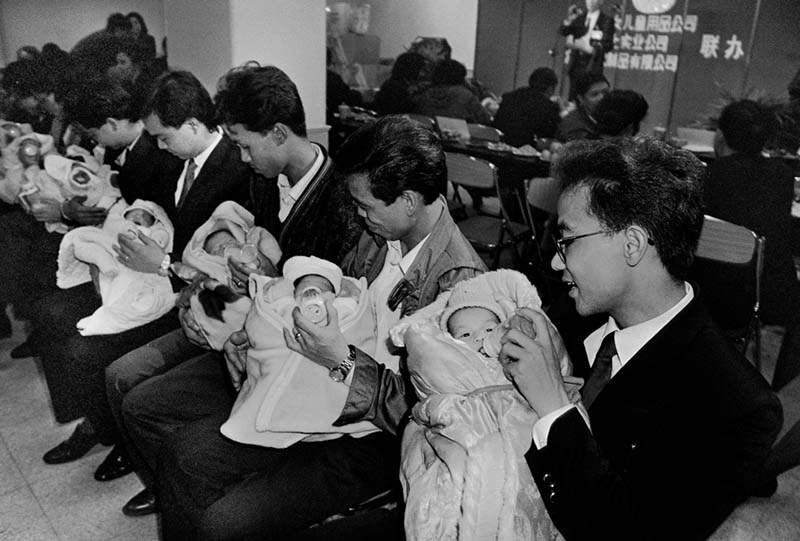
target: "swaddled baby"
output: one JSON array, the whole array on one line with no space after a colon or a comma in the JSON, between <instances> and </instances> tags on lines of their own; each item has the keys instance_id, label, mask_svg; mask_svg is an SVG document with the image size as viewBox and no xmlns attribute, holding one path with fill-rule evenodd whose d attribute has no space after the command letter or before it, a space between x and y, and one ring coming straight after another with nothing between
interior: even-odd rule
<instances>
[{"instance_id":1,"label":"swaddled baby","mask_svg":"<svg viewBox=\"0 0 800 541\"><path fill-rule=\"evenodd\" d=\"M221 427L221 433L235 441L269 447L285 448L299 441L318 441L336 438L346 434L359 438L378 429L370 422L361 422L338 427L332 424L340 415L349 391L349 381L339 382L332 380L328 370L287 347L283 335L283 328L293 326L292 312L297 306L305 316L321 325L327 324L328 316L324 301L328 299L337 311L340 329L349 343L370 354L374 353L376 341L375 317L369 300L366 280L343 277L340 269L334 263L315 257L297 256L285 261L282 278L271 279L255 275L250 275L250 288L253 306L244 325L250 340L246 366L246 376L228 421Z\"/></svg>"},{"instance_id":2,"label":"swaddled baby","mask_svg":"<svg viewBox=\"0 0 800 541\"><path fill-rule=\"evenodd\" d=\"M401 479L406 497L405 529L408 539L552 539L560 537L548 516L523 456L531 444L532 428L538 417L505 377L499 359L501 337L511 326L535 337L533 324L516 311L524 307L539 310L541 302L536 290L522 274L509 270L498 270L456 284L444 308L434 312L423 310L398 324L391 332L395 345L405 345L408 352L407 364L413 386L420 400L412 409L412 420L404 432L401 459ZM562 348L561 363L562 375L569 375L571 369L566 351Z\"/></svg>"},{"instance_id":3,"label":"swaddled baby","mask_svg":"<svg viewBox=\"0 0 800 541\"><path fill-rule=\"evenodd\" d=\"M90 267L95 266L97 270L97 284L103 305L91 315L78 321L77 327L81 335L114 334L146 324L166 314L175 305L175 298L169 278L155 273L143 273L130 269L119 262L113 248L117 243L119 234L126 234L134 238L140 232L154 240L159 246L167 251L172 249L173 227L164 210L156 204L148 201L137 200L119 213L111 212L102 228L91 226L79 227L65 234L60 246L58 260L57 285L62 288L70 288L92 279Z\"/></svg>"},{"instance_id":4,"label":"swaddled baby","mask_svg":"<svg viewBox=\"0 0 800 541\"><path fill-rule=\"evenodd\" d=\"M26 124L22 125L0 121L0 141L5 142L0 147L0 199L11 204L18 203L30 211L28 195L24 193L21 199L20 194L24 185L28 185L41 173L42 158L46 155L55 153L52 136L33 133L30 126Z\"/></svg>"},{"instance_id":5,"label":"swaddled baby","mask_svg":"<svg viewBox=\"0 0 800 541\"><path fill-rule=\"evenodd\" d=\"M259 257L265 257L273 266L277 265L283 254L276 240L266 229L254 225L254 216L242 206L232 201L226 201L218 206L207 221L196 230L183 252L182 261L173 264L173 269L178 276L193 284L189 293L188 308L191 318L196 322L200 332L211 349L220 350L230 334L243 328L244 322L252 304L250 298L234 290L228 261L232 259L256 269Z\"/></svg>"}]
</instances>

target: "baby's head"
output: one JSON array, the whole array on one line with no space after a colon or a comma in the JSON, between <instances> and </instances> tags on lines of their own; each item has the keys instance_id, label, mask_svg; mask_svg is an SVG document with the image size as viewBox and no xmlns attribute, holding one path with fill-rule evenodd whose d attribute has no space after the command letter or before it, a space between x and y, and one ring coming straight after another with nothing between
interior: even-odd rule
<instances>
[{"instance_id":1,"label":"baby's head","mask_svg":"<svg viewBox=\"0 0 800 541\"><path fill-rule=\"evenodd\" d=\"M321 293L330 293L335 295L335 288L329 279L317 274L307 274L294 281L294 294L296 298L310 288L316 288Z\"/></svg>"},{"instance_id":2,"label":"baby's head","mask_svg":"<svg viewBox=\"0 0 800 541\"><path fill-rule=\"evenodd\" d=\"M128 221L132 222L137 225L144 227L152 227L155 223L156 219L151 213L144 209L139 208L128 209L124 214L124 218Z\"/></svg>"},{"instance_id":3,"label":"baby's head","mask_svg":"<svg viewBox=\"0 0 800 541\"><path fill-rule=\"evenodd\" d=\"M241 243L239 243L231 232L223 229L214 232L207 236L203 248L205 252L211 255L223 257L225 255L225 251L229 246L241 247Z\"/></svg>"},{"instance_id":4,"label":"baby's head","mask_svg":"<svg viewBox=\"0 0 800 541\"><path fill-rule=\"evenodd\" d=\"M485 290L485 286L470 280L458 283L454 288L439 321L441 329L447 332L453 337L463 342L474 351L478 351L488 356L489 354L484 347L484 339L490 336L493 332L507 316L505 311L491 293ZM493 352L499 348L490 348Z\"/></svg>"},{"instance_id":5,"label":"baby's head","mask_svg":"<svg viewBox=\"0 0 800 541\"><path fill-rule=\"evenodd\" d=\"M465 343L468 347L474 351L480 351L483 349L484 339L490 335L500 323L500 319L496 313L487 308L476 306L466 306L458 309L452 313L446 323L446 329L449 334L455 338Z\"/></svg>"}]
</instances>

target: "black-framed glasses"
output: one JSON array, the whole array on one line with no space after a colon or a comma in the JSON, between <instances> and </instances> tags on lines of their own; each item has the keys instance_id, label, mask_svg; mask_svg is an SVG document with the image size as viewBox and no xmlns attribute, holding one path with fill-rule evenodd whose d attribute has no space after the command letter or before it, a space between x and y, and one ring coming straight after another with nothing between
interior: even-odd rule
<instances>
[{"instance_id":1,"label":"black-framed glasses","mask_svg":"<svg viewBox=\"0 0 800 541\"><path fill-rule=\"evenodd\" d=\"M556 249L557 254L563 263L566 263L566 248L575 241L582 238L609 233L607 230L599 230L594 232L560 238L554 235L552 236Z\"/></svg>"}]
</instances>

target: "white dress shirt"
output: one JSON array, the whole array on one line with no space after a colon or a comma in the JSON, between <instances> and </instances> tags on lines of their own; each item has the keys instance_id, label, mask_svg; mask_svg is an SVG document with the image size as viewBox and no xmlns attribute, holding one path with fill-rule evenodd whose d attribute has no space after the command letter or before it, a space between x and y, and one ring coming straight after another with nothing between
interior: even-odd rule
<instances>
[{"instance_id":1,"label":"white dress shirt","mask_svg":"<svg viewBox=\"0 0 800 541\"><path fill-rule=\"evenodd\" d=\"M317 145L312 143L316 153L316 157L312 166L300 180L293 186L290 185L288 177L280 173L277 180L279 190L280 200L278 219L282 223L285 221L295 204L311 181L323 165L324 159L324 154Z\"/></svg>"},{"instance_id":2,"label":"white dress shirt","mask_svg":"<svg viewBox=\"0 0 800 541\"><path fill-rule=\"evenodd\" d=\"M195 180L197 179L204 164L222 139L222 131L218 126L214 132L212 132L213 138L211 143L206 149L196 156L193 159L196 165L194 173ZM175 204L178 204L184 186L189 160L186 159L183 170L177 184L174 196Z\"/></svg>"},{"instance_id":3,"label":"white dress shirt","mask_svg":"<svg viewBox=\"0 0 800 541\"><path fill-rule=\"evenodd\" d=\"M609 317L606 324L595 331L584 340L584 347L591 366L605 336L612 332L616 332L614 339L617 351L612 360L611 379L615 376L647 342L648 342L684 308L688 305L695 295L689 282L684 282L685 294L678 303L662 314L644 322L622 329L613 318ZM539 450L546 445L550 428L555 420L575 406L570 404L547 414L536 422L533 429L533 442ZM578 409L588 426L590 426L583 409Z\"/></svg>"}]
</instances>

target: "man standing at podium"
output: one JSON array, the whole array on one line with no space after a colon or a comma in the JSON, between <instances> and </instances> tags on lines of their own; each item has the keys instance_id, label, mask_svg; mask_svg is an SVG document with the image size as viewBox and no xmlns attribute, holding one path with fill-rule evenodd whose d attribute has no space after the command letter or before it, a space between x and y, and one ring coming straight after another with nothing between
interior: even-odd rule
<instances>
[{"instance_id":1,"label":"man standing at podium","mask_svg":"<svg viewBox=\"0 0 800 541\"><path fill-rule=\"evenodd\" d=\"M583 73L593 73L602 74L605 54L613 48L613 39L615 27L614 18L600 11L604 0L586 0L586 10L574 4L569 8L567 17L561 24L559 31L566 39L565 47L569 52L568 65L568 72L570 81L569 101L575 101L575 82Z\"/></svg>"}]
</instances>

